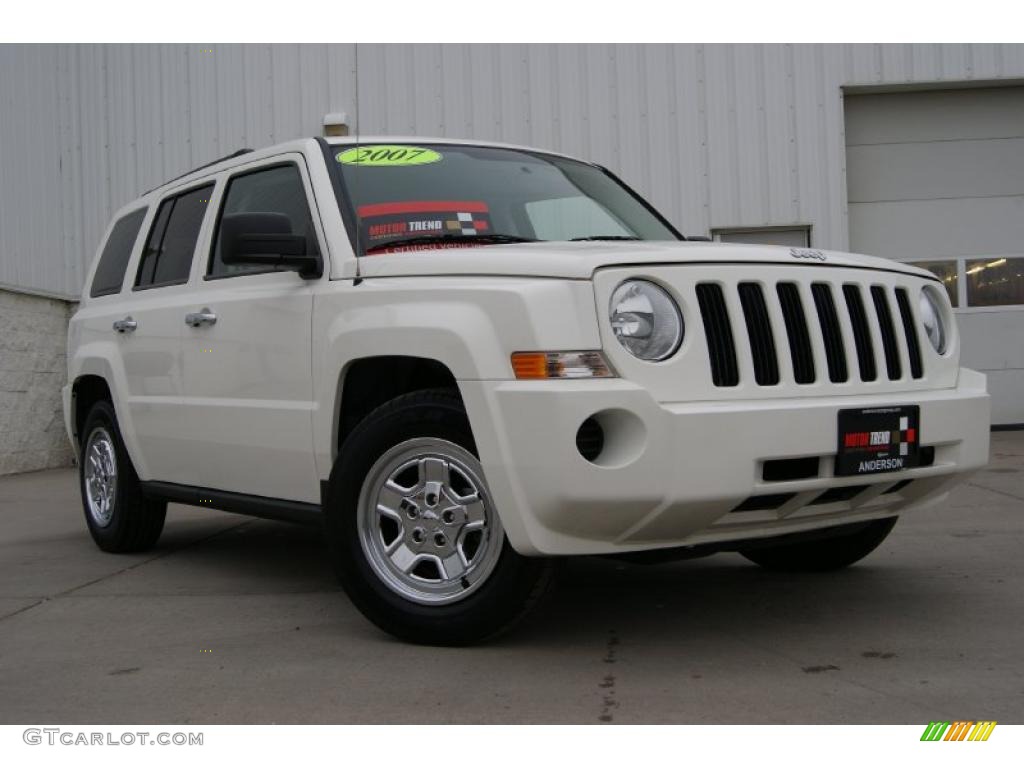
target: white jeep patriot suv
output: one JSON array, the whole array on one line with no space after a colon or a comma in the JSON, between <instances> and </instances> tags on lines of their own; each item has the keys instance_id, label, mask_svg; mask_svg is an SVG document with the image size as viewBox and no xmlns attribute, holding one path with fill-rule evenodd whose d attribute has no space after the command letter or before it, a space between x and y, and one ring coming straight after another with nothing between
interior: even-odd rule
<instances>
[{"instance_id":1,"label":"white jeep patriot suv","mask_svg":"<svg viewBox=\"0 0 1024 768\"><path fill-rule=\"evenodd\" d=\"M658 212L604 168L549 152L479 142L361 138L301 140L233 155L150 191L117 213L95 260L69 331L65 420L78 452L85 519L98 547L111 552L137 551L156 544L169 501L323 525L334 566L354 604L378 627L412 641L451 644L480 641L512 625L549 586L556 556L595 554L662 559L733 550L768 568L819 572L852 564L880 545L901 512L941 501L953 484L988 461L989 403L983 375L960 368L957 329L943 285L926 271L886 260L817 250L688 242Z\"/></svg>"}]
</instances>

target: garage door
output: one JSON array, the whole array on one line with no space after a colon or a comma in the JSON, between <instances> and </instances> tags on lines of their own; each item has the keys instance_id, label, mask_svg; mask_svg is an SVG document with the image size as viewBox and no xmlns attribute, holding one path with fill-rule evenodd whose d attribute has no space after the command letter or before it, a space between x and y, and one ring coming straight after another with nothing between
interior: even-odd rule
<instances>
[{"instance_id":1,"label":"garage door","mask_svg":"<svg viewBox=\"0 0 1024 768\"><path fill-rule=\"evenodd\" d=\"M845 95L850 250L918 263L941 276L954 302L962 338L964 364L987 373L993 398L993 424L1024 424L1024 137L1024 87Z\"/></svg>"}]
</instances>

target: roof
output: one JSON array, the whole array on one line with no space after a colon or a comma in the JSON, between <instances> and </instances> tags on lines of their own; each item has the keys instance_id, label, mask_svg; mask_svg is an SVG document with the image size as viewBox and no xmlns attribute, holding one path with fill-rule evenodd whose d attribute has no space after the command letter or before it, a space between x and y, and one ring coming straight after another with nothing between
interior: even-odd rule
<instances>
[{"instance_id":1,"label":"roof","mask_svg":"<svg viewBox=\"0 0 1024 768\"><path fill-rule=\"evenodd\" d=\"M143 194L136 200L143 200L153 196L161 196L170 188L186 186L195 181L231 168L240 165L270 157L285 152L291 151L296 152L308 149L312 138L304 138L280 143L259 149L249 149L239 150L225 157L209 162L172 179L166 181Z\"/></svg>"},{"instance_id":2,"label":"roof","mask_svg":"<svg viewBox=\"0 0 1024 768\"><path fill-rule=\"evenodd\" d=\"M321 137L306 137L256 149L240 149L229 155L207 163L169 180L144 193L125 208L153 195L162 196L169 188L185 186L194 181L238 165L260 160L287 151L300 151L308 148L309 141L317 141ZM362 136L328 137L323 139L331 146L345 146L359 144L439 144L487 147L540 153L585 162L579 158L552 150L506 143L446 137L366 135Z\"/></svg>"}]
</instances>

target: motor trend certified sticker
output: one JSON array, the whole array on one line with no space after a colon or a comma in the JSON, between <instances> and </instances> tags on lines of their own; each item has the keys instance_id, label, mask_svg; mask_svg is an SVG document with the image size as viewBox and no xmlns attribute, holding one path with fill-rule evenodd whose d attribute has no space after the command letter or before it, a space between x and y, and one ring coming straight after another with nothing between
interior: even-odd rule
<instances>
[{"instance_id":1,"label":"motor trend certified sticker","mask_svg":"<svg viewBox=\"0 0 1024 768\"><path fill-rule=\"evenodd\" d=\"M364 243L380 252L376 247L386 245L388 241L416 237L436 235L464 236L468 239L491 230L488 206L481 201L401 201L362 205L358 209L361 236ZM424 245L410 246L404 250L422 250ZM443 245L458 247L463 244L447 242Z\"/></svg>"},{"instance_id":2,"label":"motor trend certified sticker","mask_svg":"<svg viewBox=\"0 0 1024 768\"><path fill-rule=\"evenodd\" d=\"M421 165L435 163L442 160L443 156L437 151L421 147L401 145L369 145L352 148L336 154L336 161L342 164L375 167L397 167Z\"/></svg>"}]
</instances>

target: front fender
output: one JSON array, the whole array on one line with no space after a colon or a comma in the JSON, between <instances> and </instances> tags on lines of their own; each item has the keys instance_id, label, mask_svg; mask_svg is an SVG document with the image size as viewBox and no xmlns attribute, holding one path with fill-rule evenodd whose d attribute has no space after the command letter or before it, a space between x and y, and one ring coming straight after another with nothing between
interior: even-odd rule
<instances>
[{"instance_id":1,"label":"front fender","mask_svg":"<svg viewBox=\"0 0 1024 768\"><path fill-rule=\"evenodd\" d=\"M600 342L592 287L589 281L555 279L474 277L370 278L359 283L337 280L314 298L313 338L315 419L314 434L318 472L323 480L329 476L336 448L332 443L345 370L357 359L378 356L408 356L430 359L447 366L457 381L513 379L510 355L517 351L600 349Z\"/></svg>"}]
</instances>

